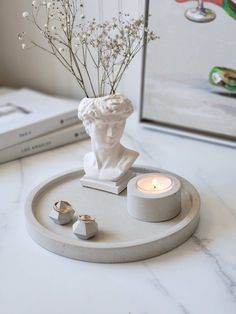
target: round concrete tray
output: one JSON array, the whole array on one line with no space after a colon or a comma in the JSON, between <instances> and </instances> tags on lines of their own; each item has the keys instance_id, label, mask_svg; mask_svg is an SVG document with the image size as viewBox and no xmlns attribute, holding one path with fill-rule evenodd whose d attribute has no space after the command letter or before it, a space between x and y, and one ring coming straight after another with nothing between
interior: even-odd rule
<instances>
[{"instance_id":1,"label":"round concrete tray","mask_svg":"<svg viewBox=\"0 0 236 314\"><path fill-rule=\"evenodd\" d=\"M116 195L92 189L82 187L80 183L80 179L84 174L82 169L79 169L64 173L45 182L32 191L26 202L26 222L28 231L32 238L42 247L57 254L82 261L109 263L130 262L157 256L171 250L181 244L189 238L195 230L199 222L200 200L199 195L195 188L186 180L178 176L182 184L182 190L181 194L182 202L182 209L180 214L170 221L158 223L150 223L137 220L129 216L126 207L126 190L119 195ZM66 200L70 202L78 212L78 214L89 214L95 216L99 227L99 232L97 236L87 241L76 238L72 232L72 223L68 225L62 226L55 224L48 216L53 204L59 200ZM155 168L133 167L132 170L138 174L150 172L169 172Z\"/></svg>"}]
</instances>

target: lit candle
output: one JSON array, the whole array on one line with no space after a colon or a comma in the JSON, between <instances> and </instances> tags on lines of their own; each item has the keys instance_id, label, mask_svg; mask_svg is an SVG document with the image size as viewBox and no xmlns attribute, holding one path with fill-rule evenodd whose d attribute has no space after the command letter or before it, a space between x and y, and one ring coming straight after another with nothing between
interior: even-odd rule
<instances>
[{"instance_id":1,"label":"lit candle","mask_svg":"<svg viewBox=\"0 0 236 314\"><path fill-rule=\"evenodd\" d=\"M139 180L137 182L137 186L139 190L143 192L154 193L159 193L157 194L163 193L168 191L172 188L173 184L173 182L171 178L167 176L160 174L156 174L154 175L148 175L143 177Z\"/></svg>"},{"instance_id":2,"label":"lit candle","mask_svg":"<svg viewBox=\"0 0 236 314\"><path fill-rule=\"evenodd\" d=\"M130 180L127 187L127 210L131 216L140 220L148 222L158 222L167 220L171 219L179 214L181 210L181 184L177 177L168 173L159 172L161 173L154 173L142 174Z\"/></svg>"}]
</instances>

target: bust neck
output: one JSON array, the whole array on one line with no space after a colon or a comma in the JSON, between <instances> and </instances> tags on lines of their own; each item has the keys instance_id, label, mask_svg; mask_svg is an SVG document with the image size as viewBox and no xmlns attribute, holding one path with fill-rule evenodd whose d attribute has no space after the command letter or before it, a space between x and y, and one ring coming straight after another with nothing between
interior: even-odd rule
<instances>
[{"instance_id":1,"label":"bust neck","mask_svg":"<svg viewBox=\"0 0 236 314\"><path fill-rule=\"evenodd\" d=\"M94 156L96 160L98 168L99 169L110 167L114 167L117 163L123 151L123 146L119 143L115 146L111 148L105 148L97 147L95 143L92 143L93 153L94 151Z\"/></svg>"}]
</instances>

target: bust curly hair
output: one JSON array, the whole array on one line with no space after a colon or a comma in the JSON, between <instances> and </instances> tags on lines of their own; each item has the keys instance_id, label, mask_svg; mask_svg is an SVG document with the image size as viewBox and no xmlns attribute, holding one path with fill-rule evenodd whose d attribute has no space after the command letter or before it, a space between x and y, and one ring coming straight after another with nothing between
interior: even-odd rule
<instances>
[{"instance_id":1,"label":"bust curly hair","mask_svg":"<svg viewBox=\"0 0 236 314\"><path fill-rule=\"evenodd\" d=\"M96 120L100 120L104 122L117 121L126 119L130 116L133 111L133 107L131 101L127 98L119 94L114 95L108 95L103 97L95 98L84 98L80 103L78 109L78 119L82 120L87 132L89 133L89 125Z\"/></svg>"}]
</instances>

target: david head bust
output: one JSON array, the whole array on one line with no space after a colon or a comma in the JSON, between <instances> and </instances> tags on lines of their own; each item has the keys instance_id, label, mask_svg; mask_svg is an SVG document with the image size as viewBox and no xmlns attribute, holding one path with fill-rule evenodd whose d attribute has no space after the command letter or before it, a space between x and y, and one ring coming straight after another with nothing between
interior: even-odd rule
<instances>
[{"instance_id":1,"label":"david head bust","mask_svg":"<svg viewBox=\"0 0 236 314\"><path fill-rule=\"evenodd\" d=\"M130 101L122 95L117 94L96 98L86 98L81 101L78 111L78 117L82 120L87 132L91 138L92 152L86 154L84 158L84 170L87 177L104 180L116 181L126 173L132 165L138 156L138 153L132 150L125 148L120 142L125 126L126 120L133 111L133 107Z\"/></svg>"}]
</instances>

